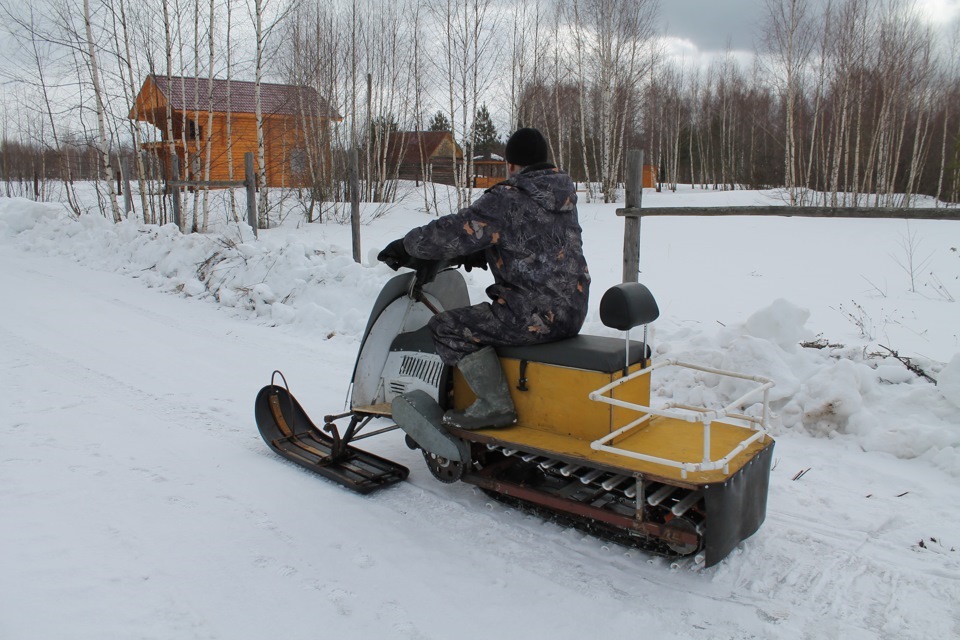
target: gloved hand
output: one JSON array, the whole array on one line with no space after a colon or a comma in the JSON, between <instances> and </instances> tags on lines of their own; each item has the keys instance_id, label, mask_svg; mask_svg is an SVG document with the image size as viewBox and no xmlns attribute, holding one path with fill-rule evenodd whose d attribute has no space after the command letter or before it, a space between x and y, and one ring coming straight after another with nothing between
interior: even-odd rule
<instances>
[{"instance_id":1,"label":"gloved hand","mask_svg":"<svg viewBox=\"0 0 960 640\"><path fill-rule=\"evenodd\" d=\"M408 265L416 271L416 279L420 286L426 285L434 280L441 269L443 262L436 260L431 260L412 258L413 264Z\"/></svg>"},{"instance_id":2,"label":"gloved hand","mask_svg":"<svg viewBox=\"0 0 960 640\"><path fill-rule=\"evenodd\" d=\"M405 249L402 238L390 242L377 256L378 261L384 262L388 266L395 271L402 267L412 266L414 260Z\"/></svg>"},{"instance_id":3,"label":"gloved hand","mask_svg":"<svg viewBox=\"0 0 960 640\"><path fill-rule=\"evenodd\" d=\"M469 272L474 268L488 270L488 266L484 250L459 258L459 264L464 267L465 271Z\"/></svg>"}]
</instances>

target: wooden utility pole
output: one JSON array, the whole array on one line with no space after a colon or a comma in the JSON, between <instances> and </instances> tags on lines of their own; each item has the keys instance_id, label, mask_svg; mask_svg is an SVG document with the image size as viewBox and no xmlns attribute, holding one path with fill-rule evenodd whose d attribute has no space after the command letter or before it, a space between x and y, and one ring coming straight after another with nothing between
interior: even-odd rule
<instances>
[{"instance_id":1,"label":"wooden utility pole","mask_svg":"<svg viewBox=\"0 0 960 640\"><path fill-rule=\"evenodd\" d=\"M640 259L640 212L642 195L643 150L629 150L627 156L627 168L625 180L625 208L617 209L616 214L625 218L625 224L623 258L623 282L638 282Z\"/></svg>"},{"instance_id":2,"label":"wooden utility pole","mask_svg":"<svg viewBox=\"0 0 960 640\"><path fill-rule=\"evenodd\" d=\"M365 176L365 196L368 201L373 201L372 192L372 175L373 177L372 165L371 146L374 128L372 117L372 74L367 73L367 124L366 143ZM355 240L355 246L358 241Z\"/></svg>"}]
</instances>

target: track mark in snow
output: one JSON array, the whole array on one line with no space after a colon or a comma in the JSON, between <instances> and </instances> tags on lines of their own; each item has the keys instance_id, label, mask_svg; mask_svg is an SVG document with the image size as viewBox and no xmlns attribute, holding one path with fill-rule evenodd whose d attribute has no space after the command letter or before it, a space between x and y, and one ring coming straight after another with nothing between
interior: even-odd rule
<instances>
[{"instance_id":1,"label":"track mark in snow","mask_svg":"<svg viewBox=\"0 0 960 640\"><path fill-rule=\"evenodd\" d=\"M356 566L362 569L370 568L376 565L376 561L370 556L364 553L362 553L354 557L354 562Z\"/></svg>"},{"instance_id":2,"label":"track mark in snow","mask_svg":"<svg viewBox=\"0 0 960 640\"><path fill-rule=\"evenodd\" d=\"M83 473L95 477L103 477L109 474L105 469L95 469L86 465L69 465L68 470L72 473ZM38 458L35 462L42 462Z\"/></svg>"},{"instance_id":3,"label":"track mark in snow","mask_svg":"<svg viewBox=\"0 0 960 640\"><path fill-rule=\"evenodd\" d=\"M397 602L391 600L380 604L377 611L376 618L387 621L391 626L392 630L397 634L395 637L410 640L425 640L430 637L422 632L412 620L411 617L404 607Z\"/></svg>"},{"instance_id":4,"label":"track mark in snow","mask_svg":"<svg viewBox=\"0 0 960 640\"><path fill-rule=\"evenodd\" d=\"M104 289L87 286L83 280L72 280L66 283L61 274L50 274L27 268L23 272L41 277L57 286L69 287L71 291L82 296L86 300L97 300L105 305L118 308L144 319L146 323L162 327L179 335L190 335L206 340L223 340L224 334L201 324L187 322L181 317L172 313L162 313L157 306L146 308L113 295L104 295ZM239 346L248 346L254 343L248 338L231 333L231 338ZM197 302L187 297L182 297L187 304ZM204 309L210 311L208 307L204 304ZM172 293L165 290L166 295Z\"/></svg>"},{"instance_id":5,"label":"track mark in snow","mask_svg":"<svg viewBox=\"0 0 960 640\"><path fill-rule=\"evenodd\" d=\"M323 594L326 598L334 607L338 615L346 617L351 616L353 612L350 601L356 598L355 594L347 590L336 585L336 583L326 583L315 580L310 583L311 587Z\"/></svg>"},{"instance_id":6,"label":"track mark in snow","mask_svg":"<svg viewBox=\"0 0 960 640\"><path fill-rule=\"evenodd\" d=\"M298 572L297 568L288 564L280 564L276 558L270 556L260 555L254 558L252 562L253 566L259 569L263 569L270 570L277 575L285 578L292 576Z\"/></svg>"},{"instance_id":7,"label":"track mark in snow","mask_svg":"<svg viewBox=\"0 0 960 640\"><path fill-rule=\"evenodd\" d=\"M539 575L561 588L589 594L598 601L611 600L628 606L653 590L679 602L713 601L714 606L745 608L759 623L810 627L809 638L823 637L821 633L862 635L865 629L879 637L896 637L897 630L929 627L929 607L944 607L960 600L960 591L955 584L928 583L940 573L932 563L917 564L913 569L903 566L902 557L910 551L895 546L890 535L899 535L910 523L899 514L886 517L868 531L816 522L808 513L799 514L771 508L766 525L716 567L698 572L670 571L670 561L624 550L611 555L612 544L502 506L486 498L480 491L456 485L431 484L415 472L409 483L392 490L386 507L400 513L417 513L478 563L489 553L508 566ZM701 626L720 637L750 637L750 623L739 626L731 621L720 630L711 624L709 616L695 607L687 622L694 628ZM810 507L818 512L834 513L837 505ZM429 546L429 531L422 542ZM679 608L666 607L680 615Z\"/></svg>"},{"instance_id":8,"label":"track mark in snow","mask_svg":"<svg viewBox=\"0 0 960 640\"><path fill-rule=\"evenodd\" d=\"M913 570L902 562L906 552L879 538L881 533L900 529L906 523L895 515L888 518L874 531L832 530L814 525L806 526L785 514L773 512L761 535L746 543L753 547L748 558L737 554L718 566L717 576L734 583L733 599L754 606L763 620L771 612L767 603L780 602L796 612L805 612L811 616L809 623L818 625L830 621L841 628L868 629L882 637L928 622L927 607L959 601L960 592L956 582L933 581L937 572L933 567L919 565Z\"/></svg>"},{"instance_id":9,"label":"track mark in snow","mask_svg":"<svg viewBox=\"0 0 960 640\"><path fill-rule=\"evenodd\" d=\"M193 500L187 499L178 495L173 495L165 498L165 502L170 505L188 509L195 509L199 507L199 503Z\"/></svg>"},{"instance_id":10,"label":"track mark in snow","mask_svg":"<svg viewBox=\"0 0 960 640\"><path fill-rule=\"evenodd\" d=\"M223 421L214 414L189 403L171 393L155 394L108 373L96 370L14 333L0 329L0 352L26 349L33 353L38 360L42 360L46 369L56 371L58 376L69 380L75 386L82 386L90 389L89 397L101 396L114 402L118 402L137 412L162 417L162 421L174 428L188 429L200 425L213 434L237 434L244 431L237 426ZM244 438L235 440L231 443L255 452L262 449L259 440ZM34 413L80 407L84 406L83 401L50 407ZM47 438L52 442L55 438Z\"/></svg>"},{"instance_id":11,"label":"track mark in snow","mask_svg":"<svg viewBox=\"0 0 960 640\"><path fill-rule=\"evenodd\" d=\"M153 470L137 467L131 467L130 471L142 474L148 478L151 482L158 483L163 483L168 482L168 479L164 476L157 473Z\"/></svg>"},{"instance_id":12,"label":"track mark in snow","mask_svg":"<svg viewBox=\"0 0 960 640\"><path fill-rule=\"evenodd\" d=\"M775 624L780 624L789 619L790 615L789 612L784 610L780 611L768 611L758 606L755 610L758 617L764 622Z\"/></svg>"}]
</instances>

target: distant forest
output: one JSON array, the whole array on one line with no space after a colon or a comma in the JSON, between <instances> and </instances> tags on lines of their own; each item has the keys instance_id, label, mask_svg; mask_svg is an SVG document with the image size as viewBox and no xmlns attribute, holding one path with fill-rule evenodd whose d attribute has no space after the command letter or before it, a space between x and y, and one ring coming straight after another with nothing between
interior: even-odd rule
<instances>
[{"instance_id":1,"label":"distant forest","mask_svg":"<svg viewBox=\"0 0 960 640\"><path fill-rule=\"evenodd\" d=\"M392 199L398 170L388 162L397 132L447 127L464 151L448 160L457 179L455 202L440 202L428 185L421 185L424 207L437 214L462 205L471 198L474 158L497 151L514 128L533 125L545 132L555 161L583 185L589 200L611 202L621 197L627 149L643 149L646 163L657 166L661 189L682 184L719 189L783 187L792 204L830 206L909 206L921 193L951 203L960 202L960 34L945 35L923 20L909 1L837 0L763 0L758 6L755 52L728 52L705 64L677 56L660 30L657 0L522 0L506 3L489 0L192 0L88 0L29 6L13 0L0 0L10 42L16 45L5 67L0 167L6 195L66 200L81 214L72 184L95 179L103 214L121 219L115 176L121 169L141 187L136 216L155 222L161 191L146 184L159 181L164 171L137 148L160 139L160 130L128 118L133 100L148 74L227 78L311 86L344 117L316 144L305 142L311 175L303 207L311 217L318 203L347 200L350 152L356 151L361 192L370 200Z\"/></svg>"}]
</instances>

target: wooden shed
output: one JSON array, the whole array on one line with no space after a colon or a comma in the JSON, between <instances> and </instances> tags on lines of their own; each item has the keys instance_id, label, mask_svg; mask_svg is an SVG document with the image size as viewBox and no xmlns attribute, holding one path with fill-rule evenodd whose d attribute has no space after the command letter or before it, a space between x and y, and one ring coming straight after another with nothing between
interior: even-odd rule
<instances>
[{"instance_id":1,"label":"wooden shed","mask_svg":"<svg viewBox=\"0 0 960 640\"><path fill-rule=\"evenodd\" d=\"M454 185L453 157L456 157L458 165L462 162L463 152L449 131L408 131L394 133L390 142L387 157L388 162L396 169L396 174L399 179L435 182Z\"/></svg>"},{"instance_id":2,"label":"wooden shed","mask_svg":"<svg viewBox=\"0 0 960 640\"><path fill-rule=\"evenodd\" d=\"M656 188L658 180L658 171L656 165L648 164L644 164L642 168L642 188Z\"/></svg>"},{"instance_id":3,"label":"wooden shed","mask_svg":"<svg viewBox=\"0 0 960 640\"><path fill-rule=\"evenodd\" d=\"M213 79L211 100L209 80L204 78L150 75L145 80L128 117L155 125L161 132L161 141L142 145L144 149L156 153L169 177L171 147L179 158L181 178L203 180L209 117L212 111L210 180L228 180L232 157L233 180L243 179L245 152L257 153L255 82ZM260 83L264 131L266 184L272 187L293 187L310 185L311 180L310 165L329 161L329 122L343 120L336 110L312 88L303 86ZM172 139L167 120L168 108L172 114Z\"/></svg>"}]
</instances>

